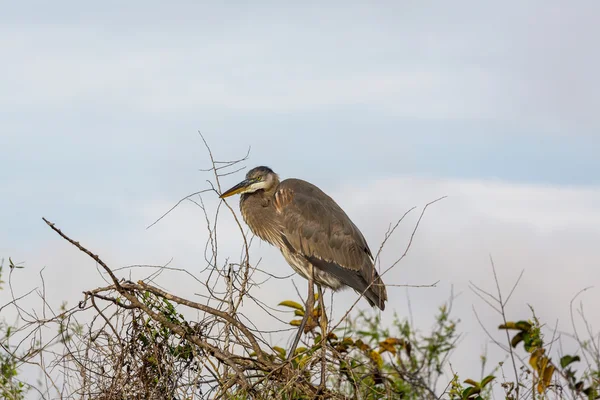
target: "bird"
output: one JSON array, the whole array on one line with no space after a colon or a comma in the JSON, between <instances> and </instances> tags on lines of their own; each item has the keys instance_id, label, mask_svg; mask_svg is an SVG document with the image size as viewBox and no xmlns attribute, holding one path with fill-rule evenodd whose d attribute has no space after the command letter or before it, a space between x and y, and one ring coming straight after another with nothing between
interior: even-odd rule
<instances>
[{"instance_id":1,"label":"bird","mask_svg":"<svg viewBox=\"0 0 600 400\"><path fill-rule=\"evenodd\" d=\"M338 204L328 195L316 186L302 179L290 178L280 181L279 176L270 167L258 166L248 171L244 180L222 193L219 197L223 199L240 193L240 210L244 220L254 235L278 248L287 262L295 271L309 282L306 310L311 310L314 303L314 292L313 283L317 285L321 310L325 311L322 297L321 286L337 291L348 287L353 289L364 297L371 306L384 310L387 299L386 288L375 267L373 255L363 234ZM306 311L290 353L294 352L310 313ZM325 326L321 327L324 332L326 328L326 315L323 311Z\"/></svg>"}]
</instances>

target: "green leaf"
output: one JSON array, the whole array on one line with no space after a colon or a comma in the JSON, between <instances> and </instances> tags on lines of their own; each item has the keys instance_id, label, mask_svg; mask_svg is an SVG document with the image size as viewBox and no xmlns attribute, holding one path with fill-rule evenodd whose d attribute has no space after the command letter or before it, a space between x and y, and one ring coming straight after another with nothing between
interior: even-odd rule
<instances>
[{"instance_id":1,"label":"green leaf","mask_svg":"<svg viewBox=\"0 0 600 400\"><path fill-rule=\"evenodd\" d=\"M295 310L294 313L295 316L299 316L303 317L305 314L304 310Z\"/></svg>"},{"instance_id":2,"label":"green leaf","mask_svg":"<svg viewBox=\"0 0 600 400\"><path fill-rule=\"evenodd\" d=\"M475 387L469 387L465 389L464 389L461 395L462 399L469 399L471 396L480 392L480 389Z\"/></svg>"},{"instance_id":3,"label":"green leaf","mask_svg":"<svg viewBox=\"0 0 600 400\"><path fill-rule=\"evenodd\" d=\"M297 320L293 320L289 322L290 325L295 326L300 326L302 321L302 320L295 319Z\"/></svg>"},{"instance_id":4,"label":"green leaf","mask_svg":"<svg viewBox=\"0 0 600 400\"><path fill-rule=\"evenodd\" d=\"M528 331L531 329L532 325L527 321L518 321L516 324L517 328L521 330Z\"/></svg>"},{"instance_id":5,"label":"green leaf","mask_svg":"<svg viewBox=\"0 0 600 400\"><path fill-rule=\"evenodd\" d=\"M514 349L521 341L523 341L525 333L523 331L519 331L512 339L511 341L511 345Z\"/></svg>"},{"instance_id":6,"label":"green leaf","mask_svg":"<svg viewBox=\"0 0 600 400\"><path fill-rule=\"evenodd\" d=\"M538 348L539 348L539 343L535 339L534 335L530 334L530 332L522 332L523 334L523 341L524 349L528 352L530 353Z\"/></svg>"},{"instance_id":7,"label":"green leaf","mask_svg":"<svg viewBox=\"0 0 600 400\"><path fill-rule=\"evenodd\" d=\"M304 307L300 304L294 301L288 300L287 300L280 302L278 305L296 309L297 310L299 310L304 311Z\"/></svg>"},{"instance_id":8,"label":"green leaf","mask_svg":"<svg viewBox=\"0 0 600 400\"><path fill-rule=\"evenodd\" d=\"M21 269L25 267L19 264L21 263L14 263L14 262L9 256L9 265L10 269L16 269L14 268Z\"/></svg>"},{"instance_id":9,"label":"green leaf","mask_svg":"<svg viewBox=\"0 0 600 400\"><path fill-rule=\"evenodd\" d=\"M564 355L560 360L560 364L563 369L572 363L580 361L580 357L578 356Z\"/></svg>"},{"instance_id":10,"label":"green leaf","mask_svg":"<svg viewBox=\"0 0 600 400\"><path fill-rule=\"evenodd\" d=\"M495 379L495 376L491 375L487 375L480 383L480 387L483 388L488 384Z\"/></svg>"}]
</instances>

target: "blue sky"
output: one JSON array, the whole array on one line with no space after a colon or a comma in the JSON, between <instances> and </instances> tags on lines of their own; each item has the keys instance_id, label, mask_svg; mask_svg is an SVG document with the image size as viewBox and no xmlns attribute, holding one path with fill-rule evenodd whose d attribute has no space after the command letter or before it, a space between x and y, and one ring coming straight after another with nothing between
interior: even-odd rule
<instances>
[{"instance_id":1,"label":"blue sky","mask_svg":"<svg viewBox=\"0 0 600 400\"><path fill-rule=\"evenodd\" d=\"M469 278L486 279L487 255L494 254L508 282L524 267L531 273L523 292L515 297L519 314L544 294L537 279L561 293L544 303L541 313L567 321L570 296L597 277L596 244L600 223L600 64L598 2L454 2L448 7L436 2L382 2L369 6L359 2L304 3L292 6L274 2L209 6L196 2L109 1L97 3L53 2L4 3L0 17L0 186L0 256L23 260L33 272L46 265L57 302L66 297L76 302L82 288L99 284L92 265L61 243L41 222L42 215L55 221L119 265L166 262L173 256L179 265L197 271L205 234L197 208L186 206L148 232L144 228L182 196L205 187L208 159L197 131L202 130L216 155L224 160L240 157L251 147L249 166L267 164L284 177L300 177L315 183L336 197L375 248L389 222L409 208L448 194L450 199L437 205L406 267L388 279L398 283L428 283L432 276L443 280L438 292L414 291L413 305L429 315L446 297L452 284L465 293L461 316L471 331L478 329L470 316ZM255 250L270 265L283 268L281 256L266 245ZM401 313L406 311L404 289L391 292L391 301ZM276 302L289 288L274 288L271 301ZM224 178L224 184L234 184L242 175ZM234 240L225 249L238 251ZM340 298L351 299L353 294L345 291Z\"/></svg>"},{"instance_id":2,"label":"blue sky","mask_svg":"<svg viewBox=\"0 0 600 400\"><path fill-rule=\"evenodd\" d=\"M598 72L600 59L595 41L594 2L565 8L558 3L532 2L518 8L463 2L445 10L424 2L419 4L383 2L376 8L345 2L346 7L284 7L266 3L262 6L205 7L188 1L166 7L154 2L107 3L97 8L66 2L50 7L42 2L4 6L0 45L7 61L0 71L5 78L2 103L3 180L28 181L62 179L59 168L42 170L41 164L65 165L89 163L91 170L102 168L113 175L132 168L133 161L141 169L170 162L158 170L173 174L191 154L183 152L182 147L197 147L195 133L199 129L215 142L226 141L228 153L237 154L251 144L255 163L268 163L286 175L314 173L335 181L358 175L364 179L400 174L493 179L542 184L599 184L600 162L593 151L599 147L597 108L600 104ZM10 176L15 163L22 163Z\"/></svg>"}]
</instances>

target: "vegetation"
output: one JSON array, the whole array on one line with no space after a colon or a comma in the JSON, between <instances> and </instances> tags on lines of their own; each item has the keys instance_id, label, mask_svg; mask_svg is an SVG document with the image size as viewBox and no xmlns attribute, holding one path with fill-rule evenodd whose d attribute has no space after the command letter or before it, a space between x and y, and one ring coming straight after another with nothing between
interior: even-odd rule
<instances>
[{"instance_id":1,"label":"vegetation","mask_svg":"<svg viewBox=\"0 0 600 400\"><path fill-rule=\"evenodd\" d=\"M23 399L26 389L25 384L18 379L18 367L20 358L11 342L11 337L13 330L13 326L11 326L5 321L0 319L0 394L3 399L12 400L18 400ZM4 258L0 262L0 290L4 289L5 280L3 282L4 264ZM14 269L23 267L14 263L9 257L9 266L11 275ZM6 307L1 305L0 311Z\"/></svg>"},{"instance_id":2,"label":"vegetation","mask_svg":"<svg viewBox=\"0 0 600 400\"><path fill-rule=\"evenodd\" d=\"M378 314L359 312L355 317L347 316L343 325L329 331L325 346L318 327L321 314L318 304L312 312L312 320L304 337L306 346L298 348L292 362L286 362L286 349L255 343L256 337L237 320L226 317L227 313L207 309L207 316L212 311L219 317L190 322L178 310L184 306L204 309L203 305L187 301L148 284L121 281L119 290L116 285L86 292L84 302L71 310L62 305L62 313L43 322L51 322L58 332L51 340L23 350L11 345L10 340L14 332L39 334L40 326L25 322L26 329L2 322L0 329L2 336L0 358L0 394L7 399L24 399L27 391L36 391L34 398L163 399L245 398L264 399L274 398L289 399L333 398L370 399L489 399L501 392L506 399L532 399L553 398L600 399L600 356L593 335L581 342L578 353L551 357L551 343L543 333L543 326L533 311L529 319L502 323L497 328L509 333L509 352L514 352L515 377L504 375L504 360L498 363L481 379L466 378L451 369L450 360L460 338L460 321L451 315L452 298L440 307L429 332L420 332L405 318L396 317L392 326L383 327ZM26 364L40 365L52 378L51 387L19 380L19 367ZM306 312L302 304L286 299L279 307L292 310L297 318ZM93 309L97 318L83 326L75 321L75 315ZM229 344L219 329L214 325L229 323ZM326 384L321 386L319 378L324 365L327 376ZM292 319L289 325L298 326L298 319ZM50 348L61 345L61 352ZM10 261L11 272L16 266Z\"/></svg>"},{"instance_id":3,"label":"vegetation","mask_svg":"<svg viewBox=\"0 0 600 400\"><path fill-rule=\"evenodd\" d=\"M305 329L301 344L289 362L286 348L273 346L268 332L258 330L242 312L244 300L262 304L257 289L257 265L250 262L251 238L246 237L244 227L238 224L243 250L239 261L219 258L217 242L218 212L209 213L200 197L189 197L204 213L209 236L205 260L208 273L204 280L186 270L157 265L146 278L134 282L126 278L128 274L107 265L101 257L65 233L51 222L44 220L53 231L95 262L110 283L96 288L85 288L80 303L71 307L64 303L54 309L41 289L17 298L10 289L13 276L21 277L23 266L8 259L7 269L0 263L0 287L11 299L0 306L2 312L12 310L17 320L9 324L5 312L0 319L0 393L2 398L13 400L28 398L57 399L73 398L111 400L134 399L308 399L321 398L344 399L540 399L548 398L600 399L600 363L599 336L588 327L585 340L576 330L569 337L547 328L533 311L517 320L507 315L505 308L515 288L504 299L492 262L492 270L498 291L493 294L473 284L471 288L498 316L497 329L507 334L503 344L490 336L490 340L506 351L506 359L494 360L481 356L481 377L467 376L453 369L451 362L461 338L460 321L452 313L453 296L439 308L428 331L418 330L409 318L396 315L391 326L383 326L378 313L354 311L356 303L347 308L347 313L337 321L329 320L325 336L319 325L324 314L317 304L311 311L292 299L283 299L277 307L295 315L281 323L295 327L308 311L311 318ZM154 281L163 270L184 275L185 279L195 279L205 297L200 301L193 301L164 290ZM209 150L214 178L211 189L191 195L216 192L221 174L239 162L222 162L214 160ZM408 252L427 205L420 215L404 251L382 274L397 265ZM578 345L573 354L562 354L556 343L570 338ZM27 311L20 304L28 296L38 295L40 302L39 310ZM403 217L386 234L382 247L402 221ZM268 315L273 304L263 308ZM40 378L31 380L33 370ZM486 333L490 327L481 326Z\"/></svg>"}]
</instances>

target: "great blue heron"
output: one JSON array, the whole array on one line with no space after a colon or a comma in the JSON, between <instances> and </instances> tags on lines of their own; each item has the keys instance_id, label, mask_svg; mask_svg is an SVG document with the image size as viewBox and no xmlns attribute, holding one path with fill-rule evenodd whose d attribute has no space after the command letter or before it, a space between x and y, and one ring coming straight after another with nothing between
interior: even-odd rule
<instances>
[{"instance_id":1,"label":"great blue heron","mask_svg":"<svg viewBox=\"0 0 600 400\"><path fill-rule=\"evenodd\" d=\"M290 352L290 357L295 350L314 303L313 283L317 284L322 315L321 321L322 337L326 337L326 315L322 296L321 285L336 291L348 286L364 296L371 306L384 310L387 297L386 289L374 266L373 256L362 233L334 200L313 184L299 179L288 179L280 181L278 176L268 167L260 166L250 170L243 181L221 194L220 199L241 193L240 207L243 218L254 234L273 245L278 247L286 260L294 270L309 281L309 291L303 320Z\"/></svg>"}]
</instances>

